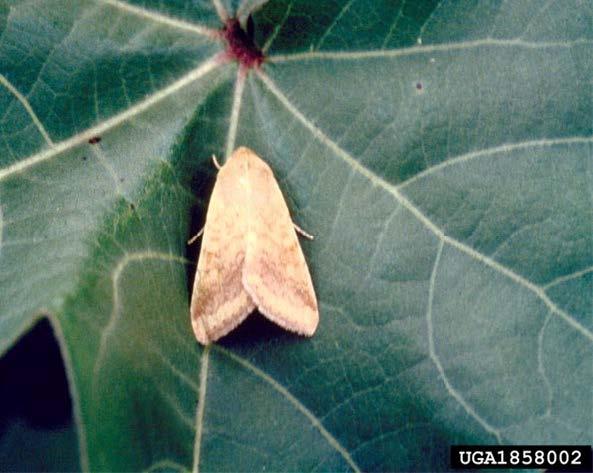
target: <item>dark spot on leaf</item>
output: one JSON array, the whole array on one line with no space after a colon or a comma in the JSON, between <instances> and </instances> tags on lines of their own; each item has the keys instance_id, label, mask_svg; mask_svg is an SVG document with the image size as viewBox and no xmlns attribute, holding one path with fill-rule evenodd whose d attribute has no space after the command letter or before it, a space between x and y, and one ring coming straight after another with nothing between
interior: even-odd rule
<instances>
[{"instance_id":1,"label":"dark spot on leaf","mask_svg":"<svg viewBox=\"0 0 593 473\"><path fill-rule=\"evenodd\" d=\"M122 183L126 180L125 179L124 177L120 177L119 181Z\"/></svg>"},{"instance_id":2,"label":"dark spot on leaf","mask_svg":"<svg viewBox=\"0 0 593 473\"><path fill-rule=\"evenodd\" d=\"M129 206L132 211L135 211L136 208L134 204L132 203L130 203Z\"/></svg>"},{"instance_id":3,"label":"dark spot on leaf","mask_svg":"<svg viewBox=\"0 0 593 473\"><path fill-rule=\"evenodd\" d=\"M92 136L88 141L89 144L96 144L100 142L102 138L99 136Z\"/></svg>"},{"instance_id":4,"label":"dark spot on leaf","mask_svg":"<svg viewBox=\"0 0 593 473\"><path fill-rule=\"evenodd\" d=\"M227 43L227 47L226 52L229 57L236 60L242 65L247 68L257 67L264 61L264 56L260 49L255 44L253 40L253 36L247 33L241 26L239 21L234 18L227 20L222 32L223 37ZM248 30L251 29L248 21Z\"/></svg>"},{"instance_id":5,"label":"dark spot on leaf","mask_svg":"<svg viewBox=\"0 0 593 473\"><path fill-rule=\"evenodd\" d=\"M417 82L416 85L416 89L418 90L422 90L423 88L423 84L421 82Z\"/></svg>"},{"instance_id":6,"label":"dark spot on leaf","mask_svg":"<svg viewBox=\"0 0 593 473\"><path fill-rule=\"evenodd\" d=\"M84 161L88 160L87 159L87 157L86 156L82 156L81 160L82 159Z\"/></svg>"}]
</instances>

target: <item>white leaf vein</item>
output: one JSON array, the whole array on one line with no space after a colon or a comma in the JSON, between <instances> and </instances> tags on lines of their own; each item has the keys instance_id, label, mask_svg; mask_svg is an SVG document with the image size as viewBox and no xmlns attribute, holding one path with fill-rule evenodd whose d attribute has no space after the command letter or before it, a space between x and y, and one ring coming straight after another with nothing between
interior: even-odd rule
<instances>
[{"instance_id":1,"label":"white leaf vein","mask_svg":"<svg viewBox=\"0 0 593 473\"><path fill-rule=\"evenodd\" d=\"M126 2L118 0L100 0L100 2L106 4L130 14L131 14L178 29L195 33L201 36L205 36L212 39L219 39L219 33L214 29L181 20L165 15L162 13L135 6Z\"/></svg>"},{"instance_id":2,"label":"white leaf vein","mask_svg":"<svg viewBox=\"0 0 593 473\"><path fill-rule=\"evenodd\" d=\"M236 11L235 16L237 18L241 21L245 21L248 16L252 14L257 10L263 7L269 0L242 0ZM291 9L292 2L286 7Z\"/></svg>"},{"instance_id":3,"label":"white leaf vein","mask_svg":"<svg viewBox=\"0 0 593 473\"><path fill-rule=\"evenodd\" d=\"M320 141L357 172L368 179L372 184L383 189L389 193L439 239L485 265L504 275L533 293L544 302L546 306L580 334L589 340L593 342L593 333L568 313L560 308L550 299L542 288L523 277L489 257L465 244L447 235L409 200L400 191L397 187L380 177L364 166L331 139L318 127L306 118L288 99L280 90L268 75L258 70L257 75L266 87L285 107L293 115Z\"/></svg>"},{"instance_id":4,"label":"white leaf vein","mask_svg":"<svg viewBox=\"0 0 593 473\"><path fill-rule=\"evenodd\" d=\"M280 31L281 31L287 19L288 19L292 9L293 4L292 2L287 5L285 13L282 19L276 24L272 33L268 38L261 49L262 53L265 55L272 45Z\"/></svg>"},{"instance_id":5,"label":"white leaf vein","mask_svg":"<svg viewBox=\"0 0 593 473\"><path fill-rule=\"evenodd\" d=\"M502 442L502 437L498 429L492 426L481 416L477 412L455 387L450 382L437 354L434 341L433 319L432 310L434 298L434 292L438 268L441 258L444 245L444 241L440 240L430 279L427 309L426 313L427 329L427 334L430 358L436 367L448 393L462 406L465 411L483 427L486 431L494 436L500 445Z\"/></svg>"},{"instance_id":6,"label":"white leaf vein","mask_svg":"<svg viewBox=\"0 0 593 473\"><path fill-rule=\"evenodd\" d=\"M226 22L229 18L229 16L224 6L221 1L222 0L212 0L212 3L214 7L217 14L222 22Z\"/></svg>"},{"instance_id":7,"label":"white leaf vein","mask_svg":"<svg viewBox=\"0 0 593 473\"><path fill-rule=\"evenodd\" d=\"M209 362L209 357L211 345L207 345L204 349L202 353L200 371L200 381L198 399L198 403L196 415L196 430L194 448L194 457L193 461L192 472L197 473L199 472L202 438L203 434L205 409L205 405L207 389Z\"/></svg>"},{"instance_id":8,"label":"white leaf vein","mask_svg":"<svg viewBox=\"0 0 593 473\"><path fill-rule=\"evenodd\" d=\"M103 168L104 168L108 175L114 183L115 192L119 196L124 196L125 194L123 189L121 185L120 179L115 168L109 161L100 147L92 146L91 151Z\"/></svg>"},{"instance_id":9,"label":"white leaf vein","mask_svg":"<svg viewBox=\"0 0 593 473\"><path fill-rule=\"evenodd\" d=\"M520 39L504 39L487 38L478 40L428 45L419 45L406 48L353 51L311 51L282 55L272 55L267 58L267 62L279 63L320 59L331 60L352 60L401 57L419 54L427 54L437 52L446 52L492 46L497 47L512 47L528 49L567 48L586 44L593 45L593 40L586 38L581 38L571 41L563 41L533 42Z\"/></svg>"},{"instance_id":10,"label":"white leaf vein","mask_svg":"<svg viewBox=\"0 0 593 473\"><path fill-rule=\"evenodd\" d=\"M54 143L49 134L33 109L27 98L22 94L18 90L4 75L0 74L0 84L7 88L10 93L20 102L25 109L29 115L32 121L38 130L49 147L53 147Z\"/></svg>"},{"instance_id":11,"label":"white leaf vein","mask_svg":"<svg viewBox=\"0 0 593 473\"><path fill-rule=\"evenodd\" d=\"M592 272L593 272L593 265L583 269L557 278L546 284L542 289L547 290L559 284L583 277Z\"/></svg>"},{"instance_id":12,"label":"white leaf vein","mask_svg":"<svg viewBox=\"0 0 593 473\"><path fill-rule=\"evenodd\" d=\"M593 136L574 136L568 137L550 139L546 138L521 142L509 143L503 144L498 146L467 153L450 158L436 165L430 167L397 185L399 190L425 177L435 173L445 168L472 160L477 158L499 154L503 155L512 151L521 150L537 147L551 147L560 145L581 144L588 144L593 143Z\"/></svg>"},{"instance_id":13,"label":"white leaf vein","mask_svg":"<svg viewBox=\"0 0 593 473\"><path fill-rule=\"evenodd\" d=\"M349 0L342 8L340 12L337 14L332 22L326 29L316 44L315 49L320 49L323 44L325 40L329 35L333 29L344 15L350 8L354 1L355 0Z\"/></svg>"},{"instance_id":14,"label":"white leaf vein","mask_svg":"<svg viewBox=\"0 0 593 473\"><path fill-rule=\"evenodd\" d=\"M171 394L161 387L157 385L157 390L183 424L190 429L193 430L195 426L192 418L190 417L184 412L179 404L178 400L174 398Z\"/></svg>"},{"instance_id":15,"label":"white leaf vein","mask_svg":"<svg viewBox=\"0 0 593 473\"><path fill-rule=\"evenodd\" d=\"M214 345L215 349L251 372L255 375L263 380L270 385L290 402L298 411L302 413L321 434L326 440L344 459L354 472L361 473L360 467L355 463L350 454L338 441L323 425L318 418L291 393L287 389L266 373L243 358L220 346Z\"/></svg>"},{"instance_id":16,"label":"white leaf vein","mask_svg":"<svg viewBox=\"0 0 593 473\"><path fill-rule=\"evenodd\" d=\"M383 50L391 39L399 24L400 19L404 17L403 11L406 5L406 0L403 0L400 6L397 14L395 18L391 23L390 27L382 43L381 48Z\"/></svg>"},{"instance_id":17,"label":"white leaf vein","mask_svg":"<svg viewBox=\"0 0 593 473\"><path fill-rule=\"evenodd\" d=\"M246 77L246 72L239 66L237 73L233 95L233 99L230 118L225 151L225 161L229 158L235 148L235 144L242 100Z\"/></svg>"},{"instance_id":18,"label":"white leaf vein","mask_svg":"<svg viewBox=\"0 0 593 473\"><path fill-rule=\"evenodd\" d=\"M418 33L418 38L422 38L428 26L431 22L435 16L435 15L440 9L443 6L444 0L439 0L439 1L434 7L430 14L423 23Z\"/></svg>"},{"instance_id":19,"label":"white leaf vein","mask_svg":"<svg viewBox=\"0 0 593 473\"><path fill-rule=\"evenodd\" d=\"M152 464L143 472L147 473L151 473L155 471L174 471L183 472L188 471L186 467L172 460L165 459Z\"/></svg>"},{"instance_id":20,"label":"white leaf vein","mask_svg":"<svg viewBox=\"0 0 593 473\"><path fill-rule=\"evenodd\" d=\"M121 113L106 120L61 142L57 143L51 148L40 152L4 168L0 168L0 181L10 176L23 172L29 168L54 157L86 142L94 136L101 135L126 121L135 117L154 105L204 76L222 64L220 56L216 54L178 80Z\"/></svg>"},{"instance_id":21,"label":"white leaf vein","mask_svg":"<svg viewBox=\"0 0 593 473\"><path fill-rule=\"evenodd\" d=\"M544 355L544 344L545 332L551 318L551 313L548 314L538 334L537 345L537 357L538 371L543 381L547 395L547 400L546 411L544 415L546 417L550 417L552 412L552 407L554 403L554 395L551 382L545 370Z\"/></svg>"},{"instance_id":22,"label":"white leaf vein","mask_svg":"<svg viewBox=\"0 0 593 473\"><path fill-rule=\"evenodd\" d=\"M101 333L99 348L95 361L93 369L93 377L97 382L99 373L106 354L107 346L109 339L115 331L116 327L121 315L121 300L119 292L119 281L123 273L129 264L149 260L157 260L175 262L186 264L189 262L184 258L173 254L163 253L152 251L140 251L142 252L127 253L122 257L116 265L111 275L113 304L112 305L112 310L108 321Z\"/></svg>"}]
</instances>

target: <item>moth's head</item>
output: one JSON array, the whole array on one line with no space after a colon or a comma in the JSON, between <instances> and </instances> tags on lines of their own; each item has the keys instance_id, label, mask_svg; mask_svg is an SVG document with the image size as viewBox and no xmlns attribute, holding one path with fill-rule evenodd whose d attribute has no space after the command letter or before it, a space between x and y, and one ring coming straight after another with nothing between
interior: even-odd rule
<instances>
[{"instance_id":1,"label":"moth's head","mask_svg":"<svg viewBox=\"0 0 593 473\"><path fill-rule=\"evenodd\" d=\"M250 159L250 156L255 156L257 159L257 156L254 151L244 146L241 146L234 151L229 159L244 160Z\"/></svg>"},{"instance_id":2,"label":"moth's head","mask_svg":"<svg viewBox=\"0 0 593 473\"><path fill-rule=\"evenodd\" d=\"M246 147L238 147L232 154L227 161L227 165L233 163L232 167L237 166L244 170L255 171L260 171L266 173L272 173L271 169L264 160L257 155L254 151Z\"/></svg>"}]
</instances>

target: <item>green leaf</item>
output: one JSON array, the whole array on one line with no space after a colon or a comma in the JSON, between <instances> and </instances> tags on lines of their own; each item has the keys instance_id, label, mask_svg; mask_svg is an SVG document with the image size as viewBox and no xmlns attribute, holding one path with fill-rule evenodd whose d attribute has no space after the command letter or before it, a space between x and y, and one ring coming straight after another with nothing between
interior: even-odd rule
<instances>
[{"instance_id":1,"label":"green leaf","mask_svg":"<svg viewBox=\"0 0 593 473\"><path fill-rule=\"evenodd\" d=\"M463 443L592 443L593 307L593 93L593 6L580 1L287 1L139 2L11 1L0 6L0 350L7 350L39 317L48 317L61 344L73 398L83 469L134 470L447 471L449 445ZM282 331L256 314L214 346L203 350L195 341L189 323L188 302L197 251L185 242L201 226L215 171L208 158L213 152L222 157L241 144L251 147L273 167L296 222L317 237L302 244L319 298L321 322L315 337L307 339ZM255 39L268 56L260 69L243 74L222 56L225 46L214 30L223 26L217 15L237 11L242 19L254 8Z\"/></svg>"}]
</instances>

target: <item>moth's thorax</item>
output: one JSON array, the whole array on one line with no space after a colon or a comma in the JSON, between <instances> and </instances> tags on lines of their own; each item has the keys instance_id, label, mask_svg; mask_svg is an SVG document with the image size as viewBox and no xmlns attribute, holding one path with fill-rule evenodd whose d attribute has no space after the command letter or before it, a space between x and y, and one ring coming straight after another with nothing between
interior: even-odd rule
<instances>
[{"instance_id":1,"label":"moth's thorax","mask_svg":"<svg viewBox=\"0 0 593 473\"><path fill-rule=\"evenodd\" d=\"M221 172L228 168L229 172L237 173L241 175L246 175L251 174L256 175L260 173L272 175L271 168L251 150L245 147L241 147L234 151L222 168Z\"/></svg>"}]
</instances>

